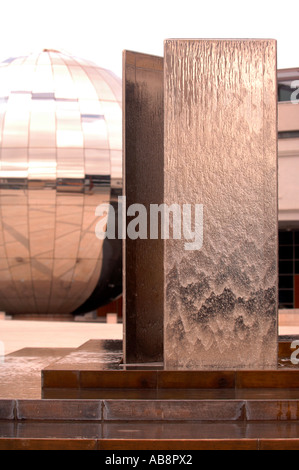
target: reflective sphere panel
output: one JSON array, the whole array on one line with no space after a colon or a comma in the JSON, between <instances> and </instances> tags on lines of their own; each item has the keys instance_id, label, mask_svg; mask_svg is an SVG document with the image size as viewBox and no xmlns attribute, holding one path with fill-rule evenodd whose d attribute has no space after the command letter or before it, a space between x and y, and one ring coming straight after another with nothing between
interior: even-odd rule
<instances>
[{"instance_id":1,"label":"reflective sphere panel","mask_svg":"<svg viewBox=\"0 0 299 470\"><path fill-rule=\"evenodd\" d=\"M73 312L85 302L93 292L101 275L103 261L103 242L95 237L95 226L99 219L95 214L96 207L103 202L110 202L112 188L121 188L122 157L121 152L122 127L121 104L121 80L112 73L89 62L52 50L45 51L27 57L11 58L0 64L0 215L1 219L0 236L0 309L13 314L34 313L38 314L47 313L53 314Z\"/></svg>"}]
</instances>

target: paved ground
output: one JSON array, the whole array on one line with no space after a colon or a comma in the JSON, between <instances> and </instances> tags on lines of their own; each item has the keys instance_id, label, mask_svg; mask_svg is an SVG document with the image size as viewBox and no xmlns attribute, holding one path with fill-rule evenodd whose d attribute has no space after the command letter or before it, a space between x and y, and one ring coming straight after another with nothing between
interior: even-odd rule
<instances>
[{"instance_id":1,"label":"paved ground","mask_svg":"<svg viewBox=\"0 0 299 470\"><path fill-rule=\"evenodd\" d=\"M31 399L41 399L41 370L91 339L122 339L123 324L116 324L81 322L56 322L34 321L0 320L0 399L16 398Z\"/></svg>"},{"instance_id":2,"label":"paved ground","mask_svg":"<svg viewBox=\"0 0 299 470\"><path fill-rule=\"evenodd\" d=\"M122 339L122 334L123 328L122 324L116 324L80 322L56 322L34 321L1 320L0 325L0 355L3 355L3 348L5 355L24 348L77 348L90 339Z\"/></svg>"},{"instance_id":3,"label":"paved ground","mask_svg":"<svg viewBox=\"0 0 299 470\"><path fill-rule=\"evenodd\" d=\"M97 322L93 323L89 322L61 322L4 320L0 320L0 355L9 354L24 348L77 348L90 339L122 339L123 327L122 323L114 324L110 324ZM295 314L280 312L279 335L299 335L299 312Z\"/></svg>"},{"instance_id":4,"label":"paved ground","mask_svg":"<svg viewBox=\"0 0 299 470\"><path fill-rule=\"evenodd\" d=\"M115 324L83 322L62 322L30 321L6 320L0 320L0 356L3 355L3 348L5 355L19 350L23 348L76 348L80 346L91 339L122 339L123 326L121 323ZM299 311L293 311L297 313L281 311L279 317L279 335L299 335Z\"/></svg>"},{"instance_id":5,"label":"paved ground","mask_svg":"<svg viewBox=\"0 0 299 470\"><path fill-rule=\"evenodd\" d=\"M41 370L83 344L92 339L122 339L123 327L122 323L116 324L81 322L57 322L35 321L0 320L0 399L41 399ZM279 324L279 335L299 335L299 312L281 312Z\"/></svg>"}]
</instances>

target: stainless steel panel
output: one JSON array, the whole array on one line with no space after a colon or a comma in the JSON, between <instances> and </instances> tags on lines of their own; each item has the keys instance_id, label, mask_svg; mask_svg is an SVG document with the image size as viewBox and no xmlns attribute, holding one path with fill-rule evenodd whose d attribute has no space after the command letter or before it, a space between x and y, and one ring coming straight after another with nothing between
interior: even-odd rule
<instances>
[{"instance_id":1,"label":"stainless steel panel","mask_svg":"<svg viewBox=\"0 0 299 470\"><path fill-rule=\"evenodd\" d=\"M122 101L122 93L120 85L121 85L121 80L115 75L108 71L104 69L99 69L99 73L104 80L105 83L107 81L106 80L110 79L109 82L114 95L115 96L109 99L114 102L115 98L120 104ZM102 98L102 100L106 101L106 99Z\"/></svg>"},{"instance_id":2,"label":"stainless steel panel","mask_svg":"<svg viewBox=\"0 0 299 470\"><path fill-rule=\"evenodd\" d=\"M9 95L3 128L2 141L4 147L10 147L14 148L19 147L27 147L28 143L29 135L30 105L31 101L31 93L25 92L19 92L13 93L13 92Z\"/></svg>"},{"instance_id":3,"label":"stainless steel panel","mask_svg":"<svg viewBox=\"0 0 299 470\"><path fill-rule=\"evenodd\" d=\"M123 59L123 84L125 96L123 106L124 138L124 158L125 192L127 207L137 203L143 204L149 213L150 204L159 204L163 202L163 58L125 51ZM163 244L162 240L132 240L128 237L124 243L123 258L125 304L124 308L125 324L125 363L161 361L163 356ZM112 172L118 173L116 161Z\"/></svg>"},{"instance_id":4,"label":"stainless steel panel","mask_svg":"<svg viewBox=\"0 0 299 470\"><path fill-rule=\"evenodd\" d=\"M56 182L57 165L57 151L56 147L49 147L47 148L34 148L30 147L28 157L28 179L35 181L43 181L47 182L54 181ZM49 143L48 139L45 140Z\"/></svg>"},{"instance_id":5,"label":"stainless steel panel","mask_svg":"<svg viewBox=\"0 0 299 470\"><path fill-rule=\"evenodd\" d=\"M84 67L84 71L88 76L92 83L96 91L99 100L103 101L103 100L107 101L111 100L115 100L115 95L110 86L109 87L105 80L100 79L98 79L103 77L102 71L97 68L93 67ZM121 92L121 82L118 84L118 88L120 88L120 94Z\"/></svg>"},{"instance_id":6,"label":"stainless steel panel","mask_svg":"<svg viewBox=\"0 0 299 470\"><path fill-rule=\"evenodd\" d=\"M75 259L74 264L76 262L80 239L83 214L83 206L61 205L56 207L56 217L55 240L55 248L54 257L57 259L61 259L65 258L70 259Z\"/></svg>"},{"instance_id":7,"label":"stainless steel panel","mask_svg":"<svg viewBox=\"0 0 299 470\"><path fill-rule=\"evenodd\" d=\"M166 240L164 257L165 315L164 359L166 369L264 369L277 367L277 150L277 137L276 42L271 40L166 40L165 45L165 145L164 170L164 200L166 204L204 204L203 248L192 251L185 251L185 240Z\"/></svg>"},{"instance_id":8,"label":"stainless steel panel","mask_svg":"<svg viewBox=\"0 0 299 470\"><path fill-rule=\"evenodd\" d=\"M47 205L44 203L43 205L32 202L29 206L29 242L31 259L38 258L53 259L54 257L55 238L56 220L56 209L55 204L51 205Z\"/></svg>"},{"instance_id":9,"label":"stainless steel panel","mask_svg":"<svg viewBox=\"0 0 299 470\"><path fill-rule=\"evenodd\" d=\"M107 145L107 127L104 116L102 113L101 109L99 109L97 114L81 114L81 122L84 138L84 142L86 147L93 148L105 148Z\"/></svg>"},{"instance_id":10,"label":"stainless steel panel","mask_svg":"<svg viewBox=\"0 0 299 470\"><path fill-rule=\"evenodd\" d=\"M121 181L122 177L122 161L121 156L122 152L119 150L111 150L110 153L110 163L111 181L111 185L113 186L117 183L115 182Z\"/></svg>"},{"instance_id":11,"label":"stainless steel panel","mask_svg":"<svg viewBox=\"0 0 299 470\"><path fill-rule=\"evenodd\" d=\"M57 147L71 148L76 147L83 148L83 135L81 123L81 118L78 101L56 101L56 124L57 128L56 133Z\"/></svg>"},{"instance_id":12,"label":"stainless steel panel","mask_svg":"<svg viewBox=\"0 0 299 470\"><path fill-rule=\"evenodd\" d=\"M89 149L85 148L85 174L90 176L91 175L99 175L97 174L106 175L110 175L111 167L111 161L109 149ZM100 174L99 172L100 169ZM92 186L91 189L92 191Z\"/></svg>"},{"instance_id":13,"label":"stainless steel panel","mask_svg":"<svg viewBox=\"0 0 299 470\"><path fill-rule=\"evenodd\" d=\"M32 99L31 104L30 123L29 144L30 148L35 147L39 148L42 147L51 148L56 146L56 104L53 97L53 99ZM44 95L40 95L40 98L47 97ZM38 96L36 93L33 97Z\"/></svg>"},{"instance_id":14,"label":"stainless steel panel","mask_svg":"<svg viewBox=\"0 0 299 470\"><path fill-rule=\"evenodd\" d=\"M68 68L64 65L56 65L52 62L53 77L54 83L54 87L55 95L56 99L69 100L76 100L78 97L74 84L72 77Z\"/></svg>"},{"instance_id":15,"label":"stainless steel panel","mask_svg":"<svg viewBox=\"0 0 299 470\"><path fill-rule=\"evenodd\" d=\"M96 91L92 83L85 72L83 68L71 65L69 67L74 83L75 88L78 96L81 100L97 100L98 98Z\"/></svg>"},{"instance_id":16,"label":"stainless steel panel","mask_svg":"<svg viewBox=\"0 0 299 470\"><path fill-rule=\"evenodd\" d=\"M1 177L6 179L8 186L14 185L15 188L15 179L27 178L28 174L28 160L27 147L23 148L2 148L1 155Z\"/></svg>"},{"instance_id":17,"label":"stainless steel panel","mask_svg":"<svg viewBox=\"0 0 299 470\"><path fill-rule=\"evenodd\" d=\"M27 205L1 205L2 225L5 247L7 258L30 258L29 247L29 239L28 216L28 209Z\"/></svg>"},{"instance_id":18,"label":"stainless steel panel","mask_svg":"<svg viewBox=\"0 0 299 470\"><path fill-rule=\"evenodd\" d=\"M79 148L69 149L70 148L65 149L57 148L57 178L75 179L83 179L85 174L84 169L84 153L83 149Z\"/></svg>"}]
</instances>

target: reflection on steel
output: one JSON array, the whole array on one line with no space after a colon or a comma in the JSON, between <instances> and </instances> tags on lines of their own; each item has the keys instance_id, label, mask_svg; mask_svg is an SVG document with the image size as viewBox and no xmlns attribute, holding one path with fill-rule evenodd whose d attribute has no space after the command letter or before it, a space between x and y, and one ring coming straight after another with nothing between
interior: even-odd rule
<instances>
[{"instance_id":1,"label":"reflection on steel","mask_svg":"<svg viewBox=\"0 0 299 470\"><path fill-rule=\"evenodd\" d=\"M163 198L163 58L126 51L124 55L123 84L125 93L123 106L124 120L124 135L125 185L124 190L128 207L137 202L144 205L150 214L150 204L163 204ZM129 236L124 243L124 262L126 273L124 277L125 319L125 363L148 362L159 362L163 360L163 240L147 239L130 240Z\"/></svg>"},{"instance_id":2,"label":"reflection on steel","mask_svg":"<svg viewBox=\"0 0 299 470\"><path fill-rule=\"evenodd\" d=\"M121 244L116 241L101 241L95 237L96 207L103 202L113 203L122 189L122 148L121 81L114 74L91 63L53 50L44 50L43 52L25 57L12 58L0 64L0 181L1 217L0 238L0 309L12 314L53 314L90 311L121 292Z\"/></svg>"}]
</instances>

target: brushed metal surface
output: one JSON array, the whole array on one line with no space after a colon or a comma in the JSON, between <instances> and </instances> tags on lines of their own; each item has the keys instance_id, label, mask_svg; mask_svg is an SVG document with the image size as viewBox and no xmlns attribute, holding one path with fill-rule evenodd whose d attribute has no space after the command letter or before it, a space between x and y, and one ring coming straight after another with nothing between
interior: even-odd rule
<instances>
[{"instance_id":1,"label":"brushed metal surface","mask_svg":"<svg viewBox=\"0 0 299 470\"><path fill-rule=\"evenodd\" d=\"M103 202L110 202L121 189L122 144L121 139L121 81L112 73L99 67L92 63L54 50L45 50L28 56L8 59L0 64L0 295L0 309L10 314L63 314L73 312L86 302L98 286L104 270L106 277L103 281L105 292L109 291L107 269L109 262L111 267L121 265L121 260L114 260L113 253L107 254L107 244L95 237L95 228L98 218L95 214L96 207ZM93 305L89 304L90 310L102 301L99 295Z\"/></svg>"},{"instance_id":2,"label":"brushed metal surface","mask_svg":"<svg viewBox=\"0 0 299 470\"><path fill-rule=\"evenodd\" d=\"M133 204L142 204L149 214L150 204L161 204L163 200L163 58L126 51L123 58L123 87L125 95L123 101L124 147L124 193L126 200L127 208ZM148 238L132 240L128 237L124 242L123 251L123 262L124 278L123 282L124 296L124 346L125 362L129 363L162 361L163 356L163 243L161 239L153 240L149 239L149 223L148 225ZM128 217L127 224L133 219Z\"/></svg>"},{"instance_id":3,"label":"brushed metal surface","mask_svg":"<svg viewBox=\"0 0 299 470\"><path fill-rule=\"evenodd\" d=\"M165 240L164 255L164 359L166 369L268 369L277 367L277 145L276 44L275 40L165 40L164 79L165 94L164 199L165 204L204 204L204 236L202 249L197 251L184 251L184 240Z\"/></svg>"}]
</instances>

